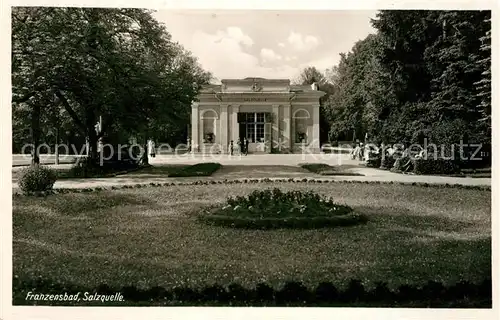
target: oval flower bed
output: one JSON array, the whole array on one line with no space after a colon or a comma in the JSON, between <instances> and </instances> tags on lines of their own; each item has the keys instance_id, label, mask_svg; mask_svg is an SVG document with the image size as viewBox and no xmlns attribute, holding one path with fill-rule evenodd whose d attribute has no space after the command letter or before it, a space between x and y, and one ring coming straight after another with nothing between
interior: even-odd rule
<instances>
[{"instance_id":1,"label":"oval flower bed","mask_svg":"<svg viewBox=\"0 0 500 320\"><path fill-rule=\"evenodd\" d=\"M225 204L221 206L212 207L204 211L198 218L202 221L209 224L236 228L259 229L294 228L306 229L354 225L360 223L366 222L366 217L356 213L350 207L334 203L332 199L325 199L313 192L292 191L284 193L280 189L276 188L271 190L256 190L246 197L240 196L229 198Z\"/></svg>"}]
</instances>

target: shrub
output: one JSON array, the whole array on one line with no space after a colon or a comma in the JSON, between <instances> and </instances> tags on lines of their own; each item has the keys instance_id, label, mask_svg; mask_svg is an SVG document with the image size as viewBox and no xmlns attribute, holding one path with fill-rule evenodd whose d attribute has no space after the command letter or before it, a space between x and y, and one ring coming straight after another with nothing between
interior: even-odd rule
<instances>
[{"instance_id":1,"label":"shrub","mask_svg":"<svg viewBox=\"0 0 500 320\"><path fill-rule=\"evenodd\" d=\"M460 169L457 163L453 160L441 159L436 159L433 158L429 159L416 159L413 161L414 165L414 174L448 174L459 173Z\"/></svg>"},{"instance_id":2,"label":"shrub","mask_svg":"<svg viewBox=\"0 0 500 320\"><path fill-rule=\"evenodd\" d=\"M379 168L381 165L381 158L379 154L378 153L370 152L367 160L366 161L366 166L368 167Z\"/></svg>"},{"instance_id":3,"label":"shrub","mask_svg":"<svg viewBox=\"0 0 500 320\"><path fill-rule=\"evenodd\" d=\"M34 165L29 167L22 170L19 180L18 185L22 192L26 194L32 192L40 192L52 190L54 184L57 179L57 175L55 170L42 166L38 165Z\"/></svg>"},{"instance_id":4,"label":"shrub","mask_svg":"<svg viewBox=\"0 0 500 320\"><path fill-rule=\"evenodd\" d=\"M396 160L392 155L386 154L381 160L380 168L383 169L389 169L393 168L394 164Z\"/></svg>"}]
</instances>

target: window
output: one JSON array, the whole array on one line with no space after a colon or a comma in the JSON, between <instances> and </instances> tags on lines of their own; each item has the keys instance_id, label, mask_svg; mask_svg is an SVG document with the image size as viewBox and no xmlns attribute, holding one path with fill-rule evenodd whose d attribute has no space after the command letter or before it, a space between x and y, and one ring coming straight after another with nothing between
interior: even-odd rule
<instances>
[{"instance_id":1,"label":"window","mask_svg":"<svg viewBox=\"0 0 500 320\"><path fill-rule=\"evenodd\" d=\"M308 143L308 123L307 123L310 116L309 112L303 109L299 109L294 113L293 117L294 119L295 143Z\"/></svg>"},{"instance_id":2,"label":"window","mask_svg":"<svg viewBox=\"0 0 500 320\"><path fill-rule=\"evenodd\" d=\"M246 138L250 141L249 142L253 143L255 138L255 128L254 124L248 124L246 125L247 129L247 134Z\"/></svg>"},{"instance_id":3,"label":"window","mask_svg":"<svg viewBox=\"0 0 500 320\"><path fill-rule=\"evenodd\" d=\"M254 122L260 123L264 123L264 117L265 119L264 113L257 113L256 115L256 119L258 119Z\"/></svg>"},{"instance_id":4,"label":"window","mask_svg":"<svg viewBox=\"0 0 500 320\"><path fill-rule=\"evenodd\" d=\"M207 143L210 144L215 143L216 122L217 116L216 112L212 110L207 110L202 114L203 138L203 143Z\"/></svg>"},{"instance_id":5,"label":"window","mask_svg":"<svg viewBox=\"0 0 500 320\"><path fill-rule=\"evenodd\" d=\"M248 139L252 143L261 142L265 142L265 125L267 121L270 117L265 113L238 113L238 120L240 124L240 134ZM245 133L241 132L241 129L245 130Z\"/></svg>"},{"instance_id":6,"label":"window","mask_svg":"<svg viewBox=\"0 0 500 320\"><path fill-rule=\"evenodd\" d=\"M256 142L264 142L264 123L256 123L256 131L255 136Z\"/></svg>"}]
</instances>

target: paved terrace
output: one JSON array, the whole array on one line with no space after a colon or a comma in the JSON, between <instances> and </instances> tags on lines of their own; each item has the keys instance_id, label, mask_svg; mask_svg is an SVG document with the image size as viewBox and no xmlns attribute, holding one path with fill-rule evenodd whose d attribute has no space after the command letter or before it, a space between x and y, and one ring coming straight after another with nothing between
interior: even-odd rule
<instances>
[{"instance_id":1,"label":"paved terrace","mask_svg":"<svg viewBox=\"0 0 500 320\"><path fill-rule=\"evenodd\" d=\"M404 182L409 183L416 182L438 184L454 184L491 186L491 178L472 178L399 174L387 171L359 166L359 161L350 159L347 154L315 154L303 155L299 154L279 155L270 154L239 156L217 155L213 156L207 155L194 155L190 154L183 156L161 155L151 159L151 164L156 165L179 164L193 164L203 162L218 162L222 164L223 168L209 177L198 177L170 178L162 176L137 173L131 173L111 178L73 179L60 180L55 183L54 188L86 188L155 183L220 180L248 179L267 178L272 180L288 178L301 179L315 179L345 181L355 180L360 181ZM344 165L351 167L345 170L361 174L365 176L322 176L308 171L299 167L298 164L307 162L312 163L326 163L332 165ZM62 164L60 165L49 165L50 167L69 168L72 164ZM22 169L22 167L12 167L13 172ZM13 178L13 188L17 188L17 181Z\"/></svg>"}]
</instances>

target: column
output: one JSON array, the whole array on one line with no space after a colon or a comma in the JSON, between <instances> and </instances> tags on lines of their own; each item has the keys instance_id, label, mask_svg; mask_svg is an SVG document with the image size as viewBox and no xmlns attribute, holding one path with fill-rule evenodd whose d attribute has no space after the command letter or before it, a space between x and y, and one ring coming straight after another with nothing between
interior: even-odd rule
<instances>
[{"instance_id":1,"label":"column","mask_svg":"<svg viewBox=\"0 0 500 320\"><path fill-rule=\"evenodd\" d=\"M273 114L272 121L272 133L271 138L272 136L271 146L271 150L277 149L275 150L281 151L282 147L280 143L280 131L279 124L280 120L279 113L279 105L273 105L272 108L273 109L272 114Z\"/></svg>"},{"instance_id":2,"label":"column","mask_svg":"<svg viewBox=\"0 0 500 320\"><path fill-rule=\"evenodd\" d=\"M312 137L313 139L312 143L311 148L314 152L319 152L320 150L320 105L313 105L313 133Z\"/></svg>"},{"instance_id":3,"label":"column","mask_svg":"<svg viewBox=\"0 0 500 320\"><path fill-rule=\"evenodd\" d=\"M291 151L293 151L293 140L291 136L291 132L292 132L291 128L292 124L291 117L291 104L286 104L288 105L284 105L284 115L283 117L285 125L284 128L284 141L285 139L283 146Z\"/></svg>"},{"instance_id":4,"label":"column","mask_svg":"<svg viewBox=\"0 0 500 320\"><path fill-rule=\"evenodd\" d=\"M239 128L238 119L239 105L232 105L231 108L232 113L231 114L231 139L232 139L234 143L236 143L239 137Z\"/></svg>"},{"instance_id":5,"label":"column","mask_svg":"<svg viewBox=\"0 0 500 320\"><path fill-rule=\"evenodd\" d=\"M220 138L221 148L222 152L227 152L228 150L229 139L228 138L228 105L221 105L220 120Z\"/></svg>"},{"instance_id":6,"label":"column","mask_svg":"<svg viewBox=\"0 0 500 320\"><path fill-rule=\"evenodd\" d=\"M200 145L199 136L199 107L198 103L194 102L192 103L191 124L191 137L192 141L191 144L191 152L195 152L199 151L199 143Z\"/></svg>"}]
</instances>

